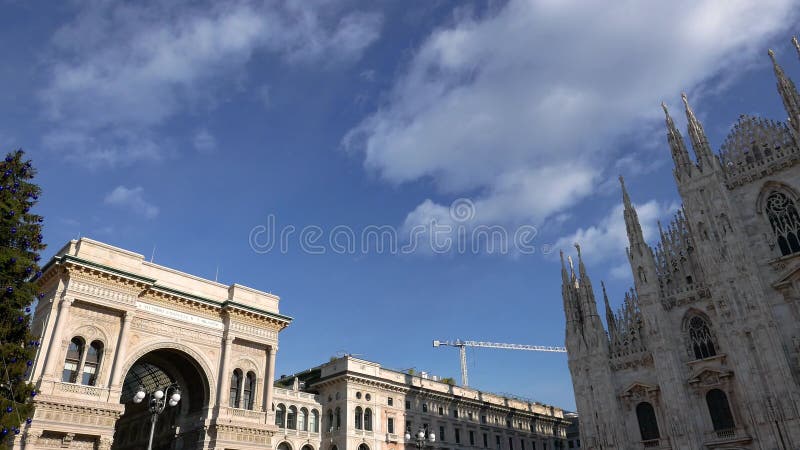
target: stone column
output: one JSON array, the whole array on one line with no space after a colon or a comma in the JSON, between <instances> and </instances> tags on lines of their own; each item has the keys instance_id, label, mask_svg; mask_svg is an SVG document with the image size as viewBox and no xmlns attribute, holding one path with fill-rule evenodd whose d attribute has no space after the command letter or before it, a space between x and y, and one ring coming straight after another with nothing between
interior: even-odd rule
<instances>
[{"instance_id":1,"label":"stone column","mask_svg":"<svg viewBox=\"0 0 800 450\"><path fill-rule=\"evenodd\" d=\"M224 338L222 360L220 366L219 390L217 398L218 406L227 406L230 394L229 390L230 386L231 374L229 370L233 337L226 332Z\"/></svg>"},{"instance_id":2,"label":"stone column","mask_svg":"<svg viewBox=\"0 0 800 450\"><path fill-rule=\"evenodd\" d=\"M73 299L66 298L62 298L60 305L56 323L52 335L50 339L45 368L42 377L60 381L60 377L56 372L58 365L57 359L59 355L62 346L61 342L63 338L62 336L65 325L69 320L70 312Z\"/></svg>"},{"instance_id":3,"label":"stone column","mask_svg":"<svg viewBox=\"0 0 800 450\"><path fill-rule=\"evenodd\" d=\"M266 413L267 424L274 423L271 422L272 414L271 406L273 402L273 386L275 375L275 366L277 347L275 346L269 346L267 350L267 362L266 373L264 383L264 402L263 409Z\"/></svg>"},{"instance_id":4,"label":"stone column","mask_svg":"<svg viewBox=\"0 0 800 450\"><path fill-rule=\"evenodd\" d=\"M130 324L133 318L134 313L130 311L126 311L123 316L123 320L120 333L118 339L117 349L114 358L108 385L113 388L119 386L122 382L122 380L118 380L120 370L126 356Z\"/></svg>"}]
</instances>

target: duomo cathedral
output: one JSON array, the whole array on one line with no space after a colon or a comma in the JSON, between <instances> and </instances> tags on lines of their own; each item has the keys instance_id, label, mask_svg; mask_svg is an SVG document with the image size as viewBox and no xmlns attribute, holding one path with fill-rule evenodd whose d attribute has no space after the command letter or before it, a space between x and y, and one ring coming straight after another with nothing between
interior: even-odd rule
<instances>
[{"instance_id":1,"label":"duomo cathedral","mask_svg":"<svg viewBox=\"0 0 800 450\"><path fill-rule=\"evenodd\" d=\"M683 205L652 247L646 242L633 204L621 178L625 221L629 243L627 253L635 283L618 312L612 311L603 285L602 304L598 310L594 289L579 253L577 264L562 262L563 301L566 318L566 342L580 420L582 449L800 449L800 206L800 95L770 50L779 93L789 117L786 123L742 114L718 152L714 152L685 95L683 99L692 153L665 106L667 138L674 164L674 177ZM792 39L799 54L800 44ZM599 314L605 315L606 328Z\"/></svg>"}]
</instances>

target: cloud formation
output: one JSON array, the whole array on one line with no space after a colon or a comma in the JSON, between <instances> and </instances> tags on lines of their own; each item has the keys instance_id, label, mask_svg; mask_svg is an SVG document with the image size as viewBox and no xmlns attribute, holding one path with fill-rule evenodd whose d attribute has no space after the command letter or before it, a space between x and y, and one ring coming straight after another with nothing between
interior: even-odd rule
<instances>
[{"instance_id":1,"label":"cloud formation","mask_svg":"<svg viewBox=\"0 0 800 450\"><path fill-rule=\"evenodd\" d=\"M383 18L377 13L344 11L340 6L326 2L282 1L190 2L128 3L102 2L85 5L72 23L60 29L53 38L53 50L49 60L49 82L39 95L55 128L44 137L45 145L90 165L124 164L136 161L160 159L165 156L160 146L148 146L146 152L137 148L141 141L157 142L154 131L178 113L204 103L213 103L224 86L237 78L256 52L265 52L286 64L345 63L358 59L365 48L378 38Z\"/></svg>"},{"instance_id":2,"label":"cloud formation","mask_svg":"<svg viewBox=\"0 0 800 450\"><path fill-rule=\"evenodd\" d=\"M130 188L120 185L108 194L104 199L104 203L117 207L125 209L149 219L155 218L159 212L159 208L144 199L144 189L140 186Z\"/></svg>"},{"instance_id":3,"label":"cloud formation","mask_svg":"<svg viewBox=\"0 0 800 450\"><path fill-rule=\"evenodd\" d=\"M558 250L562 250L566 253L573 254L575 242L581 246L582 256L587 263L596 263L602 261L608 261L618 264L610 268L609 274L616 278L630 278L630 269L626 259L625 250L629 245L623 213L624 208L621 202L612 208L597 224L584 228L579 228L572 234L559 238L552 247ZM649 242L654 242L658 236L658 221L668 223L680 206L676 203L666 204L651 200L643 204L635 206L645 238Z\"/></svg>"},{"instance_id":4,"label":"cloud formation","mask_svg":"<svg viewBox=\"0 0 800 450\"><path fill-rule=\"evenodd\" d=\"M529 220L537 224L588 196L615 159L623 157L627 166L638 167L630 155L621 155L614 148L615 140L661 115L659 103L697 85L742 61L763 56L765 42L786 29L796 15L791 0L760 0L644 2L600 2L532 0L512 0L481 15L465 15L434 31L422 44L393 85L384 103L344 136L342 146L363 155L365 167L391 184L431 179L442 194L478 193L474 200L488 220ZM406 221L419 221L420 214L440 214L445 206L426 200L410 213Z\"/></svg>"}]
</instances>

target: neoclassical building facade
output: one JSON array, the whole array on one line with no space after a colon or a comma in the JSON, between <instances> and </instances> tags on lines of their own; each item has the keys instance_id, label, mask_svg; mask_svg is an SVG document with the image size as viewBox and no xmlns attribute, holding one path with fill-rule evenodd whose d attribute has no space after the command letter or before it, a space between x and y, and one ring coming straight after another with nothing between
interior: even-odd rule
<instances>
[{"instance_id":1,"label":"neoclassical building facade","mask_svg":"<svg viewBox=\"0 0 800 450\"><path fill-rule=\"evenodd\" d=\"M402 450L415 447L414 436L421 430L428 436L435 435L435 442L426 443L427 449L448 450L485 449L498 450L552 450L566 448L566 430L570 423L560 408L503 396L446 383L423 372L412 374L384 368L378 363L350 356L344 356L291 376L283 377L276 381L276 425L279 429L278 436L288 445L278 450ZM307 449L309 434L318 432L317 441ZM404 435L408 432L413 437L409 442ZM305 417L298 415L305 409Z\"/></svg>"},{"instance_id":2,"label":"neoclassical building facade","mask_svg":"<svg viewBox=\"0 0 800 450\"><path fill-rule=\"evenodd\" d=\"M176 407L168 407L160 417L155 432L154 449L271 449L276 428L271 410L274 392L272 386L279 334L292 320L279 313L279 297L236 284L228 286L148 262L141 255L85 238L68 242L43 269L41 283L45 297L37 304L32 329L42 342L31 375L37 391L33 421L14 444L14 449L65 448L92 449L146 449L151 426L147 402L135 403L132 399L141 386L148 393L172 384L179 386L182 398Z\"/></svg>"},{"instance_id":3,"label":"neoclassical building facade","mask_svg":"<svg viewBox=\"0 0 800 450\"><path fill-rule=\"evenodd\" d=\"M592 284L578 250L578 267L562 262L562 282L569 364L578 408L582 449L800 449L800 95L770 51L780 97L789 116L786 123L742 114L717 153L713 152L702 126L683 95L693 158L665 106L667 139L674 162L674 177L684 206L669 224L661 229L655 248L646 243L636 212L623 181L624 218L630 245L627 251L634 282L619 312L612 311L603 287L605 329Z\"/></svg>"},{"instance_id":4,"label":"neoclassical building facade","mask_svg":"<svg viewBox=\"0 0 800 450\"><path fill-rule=\"evenodd\" d=\"M438 433L435 449L551 450L563 448L567 424L560 409L447 384L424 374L412 375L382 368L379 364L347 356L273 383L279 334L293 319L279 313L279 297L236 284L228 286L145 261L142 255L82 237L65 245L43 269L41 284L45 296L35 307L33 329L41 344L30 374L37 391L33 421L13 443L14 450L61 448L101 450L140 450L147 447L152 428L147 401L135 402L137 391L152 393L171 385L179 386L181 398L177 405L165 408L154 428L154 449L281 450L398 450L415 445L404 437L406 430Z\"/></svg>"}]
</instances>

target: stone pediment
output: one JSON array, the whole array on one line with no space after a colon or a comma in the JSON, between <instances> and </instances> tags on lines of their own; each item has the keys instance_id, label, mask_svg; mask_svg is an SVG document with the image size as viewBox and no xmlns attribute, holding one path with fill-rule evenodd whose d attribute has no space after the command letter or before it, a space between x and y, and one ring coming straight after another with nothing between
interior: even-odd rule
<instances>
[{"instance_id":1,"label":"stone pediment","mask_svg":"<svg viewBox=\"0 0 800 450\"><path fill-rule=\"evenodd\" d=\"M624 399L630 400L639 399L650 398L656 395L660 390L658 386L652 385L637 381L631 384L625 389L624 389L620 395Z\"/></svg>"},{"instance_id":2,"label":"stone pediment","mask_svg":"<svg viewBox=\"0 0 800 450\"><path fill-rule=\"evenodd\" d=\"M718 385L726 381L733 376L733 372L728 370L705 367L698 370L694 375L690 377L688 381L690 385L699 386L711 386Z\"/></svg>"}]
</instances>

